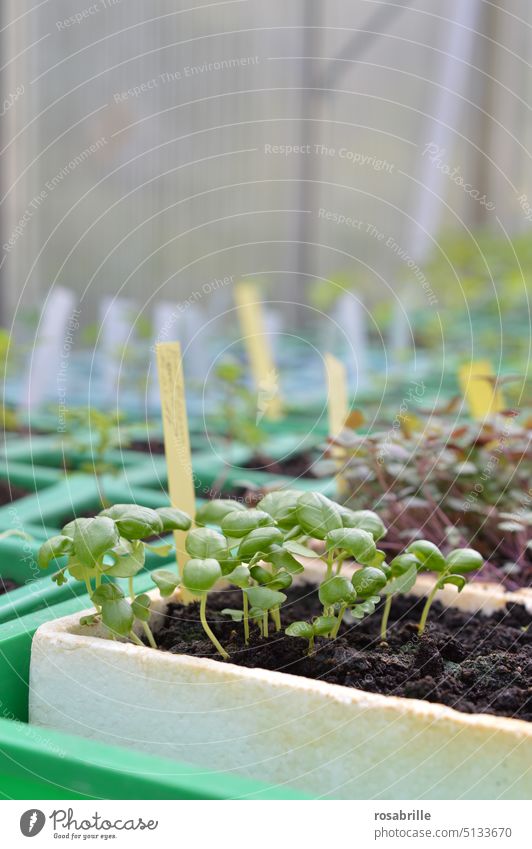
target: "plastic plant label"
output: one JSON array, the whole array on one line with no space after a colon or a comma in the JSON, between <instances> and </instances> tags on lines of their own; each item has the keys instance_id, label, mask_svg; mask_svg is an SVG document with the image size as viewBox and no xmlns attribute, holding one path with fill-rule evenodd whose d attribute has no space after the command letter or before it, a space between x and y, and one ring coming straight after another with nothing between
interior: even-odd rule
<instances>
[{"instance_id":1,"label":"plastic plant label","mask_svg":"<svg viewBox=\"0 0 532 849\"><path fill-rule=\"evenodd\" d=\"M258 413L271 420L280 419L282 408L279 392L277 372L274 363L270 345L262 306L257 288L252 283L239 283L235 288L235 301L237 308L244 341L246 346L254 382L258 395Z\"/></svg>"},{"instance_id":2,"label":"plastic plant label","mask_svg":"<svg viewBox=\"0 0 532 849\"><path fill-rule=\"evenodd\" d=\"M76 308L76 297L72 291L61 287L55 287L51 291L43 309L34 348L32 352L24 379L24 386L20 403L21 408L31 411L39 408L53 391L55 379L62 395L67 390L68 362L65 358L65 346L71 345L75 337L75 332L79 326L79 312Z\"/></svg>"},{"instance_id":3,"label":"plastic plant label","mask_svg":"<svg viewBox=\"0 0 532 849\"><path fill-rule=\"evenodd\" d=\"M330 353L325 353L325 363L327 375L327 385L329 435L333 437L338 436L344 428L349 415L347 377L346 368L339 360ZM333 447L330 454L336 460L337 468L336 477L337 487L340 494L344 493L347 485L341 474L341 449Z\"/></svg>"},{"instance_id":4,"label":"plastic plant label","mask_svg":"<svg viewBox=\"0 0 532 849\"><path fill-rule=\"evenodd\" d=\"M334 437L339 435L344 428L349 414L348 399L347 377L345 366L335 357L331 353L326 353L324 358L326 367L328 388L327 394L328 400L328 409L329 431L330 436Z\"/></svg>"},{"instance_id":5,"label":"plastic plant label","mask_svg":"<svg viewBox=\"0 0 532 849\"><path fill-rule=\"evenodd\" d=\"M158 343L156 347L166 459L168 470L168 486L171 505L185 511L193 518L195 514L195 498L184 382L182 362L181 345L177 342ZM178 564L181 568L189 557L185 549L186 532L174 531Z\"/></svg>"},{"instance_id":6,"label":"plastic plant label","mask_svg":"<svg viewBox=\"0 0 532 849\"><path fill-rule=\"evenodd\" d=\"M464 365L459 368L458 377L461 390L467 401L472 419L483 420L504 409L504 399L501 391L497 386L497 380L490 362L486 360L478 360Z\"/></svg>"}]
</instances>

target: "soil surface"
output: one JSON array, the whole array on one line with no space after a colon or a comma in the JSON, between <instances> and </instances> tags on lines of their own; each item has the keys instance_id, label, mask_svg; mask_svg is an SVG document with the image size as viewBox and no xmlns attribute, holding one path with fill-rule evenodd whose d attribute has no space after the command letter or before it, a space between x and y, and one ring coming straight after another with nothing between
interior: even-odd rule
<instances>
[{"instance_id":1,"label":"soil surface","mask_svg":"<svg viewBox=\"0 0 532 849\"><path fill-rule=\"evenodd\" d=\"M276 461L261 454L256 454L247 462L241 467L249 470L265 472L274 475L288 476L295 478L305 478L316 479L317 475L311 470L315 462L315 457L309 452L302 452L290 456L280 461Z\"/></svg>"},{"instance_id":2,"label":"soil surface","mask_svg":"<svg viewBox=\"0 0 532 849\"><path fill-rule=\"evenodd\" d=\"M165 450L164 441L153 439L148 441L134 440L129 443L125 446L126 450L137 451L144 453L156 455L165 455Z\"/></svg>"},{"instance_id":3,"label":"soil surface","mask_svg":"<svg viewBox=\"0 0 532 849\"><path fill-rule=\"evenodd\" d=\"M424 602L411 598L396 598L392 606L387 644L382 644L379 636L380 616L378 611L360 622L344 622L335 641L317 637L315 654L308 658L306 641L274 633L263 641L254 625L249 647L243 644L243 626L220 614L223 607L241 609L241 591L225 590L210 594L207 615L211 628L231 656L231 663L250 668L258 667L316 679L377 693L437 702L467 713L489 713L532 721L532 616L517 604L491 617L467 614L451 609L444 610L438 602L433 604L425 634L419 639L417 628ZM176 653L220 659L211 642L206 638L199 620L199 604L188 605L170 604L163 627L156 638L161 649ZM310 618L320 613L315 586L306 585L291 589L282 611L283 628L293 621Z\"/></svg>"},{"instance_id":4,"label":"soil surface","mask_svg":"<svg viewBox=\"0 0 532 849\"><path fill-rule=\"evenodd\" d=\"M2 480L0 483L0 506L8 504L16 500L17 499L29 494L29 492L21 487L11 484L7 480Z\"/></svg>"},{"instance_id":5,"label":"soil surface","mask_svg":"<svg viewBox=\"0 0 532 849\"><path fill-rule=\"evenodd\" d=\"M4 578L6 579L0 577L0 596L20 587L18 586L20 585L10 579Z\"/></svg>"}]
</instances>

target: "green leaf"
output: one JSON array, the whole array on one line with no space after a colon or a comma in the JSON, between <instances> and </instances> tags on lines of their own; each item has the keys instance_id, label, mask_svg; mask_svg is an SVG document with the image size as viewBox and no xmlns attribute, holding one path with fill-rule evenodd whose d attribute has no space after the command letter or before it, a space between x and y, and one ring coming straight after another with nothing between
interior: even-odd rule
<instances>
[{"instance_id":1,"label":"green leaf","mask_svg":"<svg viewBox=\"0 0 532 849\"><path fill-rule=\"evenodd\" d=\"M385 574L389 573L389 566L385 563L386 557L386 552L381 550L377 549L374 557L371 561L364 565L372 566L380 569L385 572Z\"/></svg>"},{"instance_id":2,"label":"green leaf","mask_svg":"<svg viewBox=\"0 0 532 849\"><path fill-rule=\"evenodd\" d=\"M239 502L233 499L215 499L217 500L208 501L197 510L195 520L197 525L205 525L210 524L219 525L225 516L230 513L238 511L242 512L247 510L246 506Z\"/></svg>"},{"instance_id":3,"label":"green leaf","mask_svg":"<svg viewBox=\"0 0 532 849\"><path fill-rule=\"evenodd\" d=\"M95 625L99 623L100 619L99 615L95 614L89 614L91 615L84 616L80 618L79 623L82 626L91 626Z\"/></svg>"},{"instance_id":4,"label":"green leaf","mask_svg":"<svg viewBox=\"0 0 532 849\"><path fill-rule=\"evenodd\" d=\"M185 544L186 551L194 558L201 559L212 558L219 561L227 557L228 553L227 541L222 534L210 528L203 527L191 530L187 536Z\"/></svg>"},{"instance_id":5,"label":"green leaf","mask_svg":"<svg viewBox=\"0 0 532 849\"><path fill-rule=\"evenodd\" d=\"M59 587L64 585L68 580L65 574L65 569L62 569L55 573L51 577L52 581L58 585Z\"/></svg>"},{"instance_id":6,"label":"green leaf","mask_svg":"<svg viewBox=\"0 0 532 849\"><path fill-rule=\"evenodd\" d=\"M186 513L176 508L167 507L157 508L156 512L161 520L163 533L176 530L185 531L189 530L191 526L191 517Z\"/></svg>"},{"instance_id":7,"label":"green leaf","mask_svg":"<svg viewBox=\"0 0 532 849\"><path fill-rule=\"evenodd\" d=\"M319 559L321 555L312 549L293 540L288 540L283 543L283 548L293 554L297 556L315 559Z\"/></svg>"},{"instance_id":8,"label":"green leaf","mask_svg":"<svg viewBox=\"0 0 532 849\"><path fill-rule=\"evenodd\" d=\"M369 598L368 600L354 606L351 610L353 617L360 620L371 614L375 611L375 602Z\"/></svg>"},{"instance_id":9,"label":"green leaf","mask_svg":"<svg viewBox=\"0 0 532 849\"><path fill-rule=\"evenodd\" d=\"M304 572L304 567L290 552L281 547L275 547L265 555L263 559L274 566L277 570L281 569L294 575Z\"/></svg>"},{"instance_id":10,"label":"green leaf","mask_svg":"<svg viewBox=\"0 0 532 849\"><path fill-rule=\"evenodd\" d=\"M340 576L335 576L323 582L319 587L319 600L324 607L332 606L339 603L348 603L355 600L356 594L351 583L347 578Z\"/></svg>"},{"instance_id":11,"label":"green leaf","mask_svg":"<svg viewBox=\"0 0 532 849\"><path fill-rule=\"evenodd\" d=\"M243 610L225 608L221 610L221 614L224 615L230 616L233 621L234 622L238 623L242 622L244 615Z\"/></svg>"},{"instance_id":12,"label":"green leaf","mask_svg":"<svg viewBox=\"0 0 532 849\"><path fill-rule=\"evenodd\" d=\"M186 563L183 572L182 584L191 592L195 594L200 594L209 591L222 576L222 571L219 562L213 558L193 558Z\"/></svg>"},{"instance_id":13,"label":"green leaf","mask_svg":"<svg viewBox=\"0 0 532 849\"><path fill-rule=\"evenodd\" d=\"M365 568L355 571L352 577L352 584L356 591L358 597L363 598L377 594L386 586L387 580L385 575L380 569L373 567L363 567Z\"/></svg>"},{"instance_id":14,"label":"green leaf","mask_svg":"<svg viewBox=\"0 0 532 849\"><path fill-rule=\"evenodd\" d=\"M422 565L414 554L401 554L393 559L390 564L392 576L396 577L410 571L413 566L416 570Z\"/></svg>"},{"instance_id":15,"label":"green leaf","mask_svg":"<svg viewBox=\"0 0 532 849\"><path fill-rule=\"evenodd\" d=\"M414 562L408 569L390 580L387 584L381 591L384 595L393 595L397 593L405 594L409 592L416 583L417 575L417 568Z\"/></svg>"},{"instance_id":16,"label":"green leaf","mask_svg":"<svg viewBox=\"0 0 532 849\"><path fill-rule=\"evenodd\" d=\"M152 545L144 542L143 544L145 548L154 554L159 557L167 557L171 553L174 548L174 545L169 543L168 544Z\"/></svg>"},{"instance_id":17,"label":"green leaf","mask_svg":"<svg viewBox=\"0 0 532 849\"><path fill-rule=\"evenodd\" d=\"M312 624L312 628L313 632L316 636L324 636L330 633L336 625L337 621L335 617L329 616L322 616L315 618Z\"/></svg>"},{"instance_id":18,"label":"green leaf","mask_svg":"<svg viewBox=\"0 0 532 849\"><path fill-rule=\"evenodd\" d=\"M439 580L437 585L441 588L447 584L455 585L458 589L458 592L461 592L466 585L468 581L462 575L456 574L449 574L451 575L442 576Z\"/></svg>"},{"instance_id":19,"label":"green leaf","mask_svg":"<svg viewBox=\"0 0 532 849\"><path fill-rule=\"evenodd\" d=\"M145 622L149 621L151 611L150 608L150 597L146 594L141 594L135 598L132 604L132 609L135 619Z\"/></svg>"},{"instance_id":20,"label":"green leaf","mask_svg":"<svg viewBox=\"0 0 532 849\"><path fill-rule=\"evenodd\" d=\"M80 519L76 520L73 539L74 551L77 558L86 568L95 568L103 562L103 556L119 542L119 536L116 525L112 519L105 517L100 516L84 520Z\"/></svg>"},{"instance_id":21,"label":"green leaf","mask_svg":"<svg viewBox=\"0 0 532 849\"><path fill-rule=\"evenodd\" d=\"M102 511L99 515L102 517L108 517L114 521L121 535L130 540L141 539L163 532L163 522L159 515L155 510L135 504L119 504Z\"/></svg>"},{"instance_id":22,"label":"green leaf","mask_svg":"<svg viewBox=\"0 0 532 849\"><path fill-rule=\"evenodd\" d=\"M274 526L274 520L266 512L255 509L250 509L243 511L234 511L226 515L221 522L221 529L227 536L238 539L246 536L253 530L259 527Z\"/></svg>"},{"instance_id":23,"label":"green leaf","mask_svg":"<svg viewBox=\"0 0 532 849\"><path fill-rule=\"evenodd\" d=\"M386 533L386 527L380 518L375 512L368 510L359 510L355 511L348 508L342 507L341 514L343 526L349 528L358 528L371 534L375 542L381 539Z\"/></svg>"},{"instance_id":24,"label":"green leaf","mask_svg":"<svg viewBox=\"0 0 532 849\"><path fill-rule=\"evenodd\" d=\"M257 506L258 509L267 513L272 517L281 528L286 529L292 528L297 522L296 510L298 499L301 493L295 490L280 490L266 494Z\"/></svg>"},{"instance_id":25,"label":"green leaf","mask_svg":"<svg viewBox=\"0 0 532 849\"><path fill-rule=\"evenodd\" d=\"M298 522L306 533L315 538L323 540L333 530L342 528L341 514L337 505L321 493L307 492L300 496L297 503L296 514Z\"/></svg>"},{"instance_id":26,"label":"green leaf","mask_svg":"<svg viewBox=\"0 0 532 849\"><path fill-rule=\"evenodd\" d=\"M269 610L282 604L286 599L286 595L281 592L269 589L265 587L251 587L244 590L247 595L251 606L264 610Z\"/></svg>"},{"instance_id":27,"label":"green leaf","mask_svg":"<svg viewBox=\"0 0 532 849\"><path fill-rule=\"evenodd\" d=\"M134 620L134 616L132 608L130 604L125 598L120 589L114 584L102 584L98 589L94 591L91 597L94 604L101 607L101 615L103 623L113 634L124 637L128 636L132 628Z\"/></svg>"},{"instance_id":28,"label":"green leaf","mask_svg":"<svg viewBox=\"0 0 532 849\"><path fill-rule=\"evenodd\" d=\"M478 552L470 548L465 548L453 550L447 558L447 566L451 568L454 573L466 573L479 570L483 565L484 561L482 555Z\"/></svg>"},{"instance_id":29,"label":"green leaf","mask_svg":"<svg viewBox=\"0 0 532 849\"><path fill-rule=\"evenodd\" d=\"M49 566L50 562L63 555L70 554L73 552L73 542L68 536L58 535L49 539L40 547L37 558L38 565L41 569L45 569Z\"/></svg>"},{"instance_id":30,"label":"green leaf","mask_svg":"<svg viewBox=\"0 0 532 849\"><path fill-rule=\"evenodd\" d=\"M272 574L262 566L257 564L249 568L249 570L252 578L260 584L265 585L269 584L272 579Z\"/></svg>"},{"instance_id":31,"label":"green leaf","mask_svg":"<svg viewBox=\"0 0 532 849\"><path fill-rule=\"evenodd\" d=\"M288 589L292 585L293 581L292 575L289 572L279 571L270 582L268 586L274 590L280 590L282 591Z\"/></svg>"},{"instance_id":32,"label":"green leaf","mask_svg":"<svg viewBox=\"0 0 532 849\"><path fill-rule=\"evenodd\" d=\"M150 573L151 578L159 590L161 597L165 598L172 595L179 584L179 577L172 571L159 569L161 570L155 570Z\"/></svg>"},{"instance_id":33,"label":"green leaf","mask_svg":"<svg viewBox=\"0 0 532 849\"><path fill-rule=\"evenodd\" d=\"M242 541L238 549L238 557L244 560L248 560L257 554L267 554L271 546L282 542L283 538L282 532L277 527L259 527L250 532Z\"/></svg>"},{"instance_id":34,"label":"green leaf","mask_svg":"<svg viewBox=\"0 0 532 849\"><path fill-rule=\"evenodd\" d=\"M348 553L358 562L364 564L369 564L375 559L377 551L375 543L371 534L363 530L347 528L341 528L329 532L326 537L326 550L330 551L334 549L339 549Z\"/></svg>"},{"instance_id":35,"label":"green leaf","mask_svg":"<svg viewBox=\"0 0 532 849\"><path fill-rule=\"evenodd\" d=\"M131 553L117 557L113 565L109 567L104 566L104 570L106 575L114 577L128 578L136 575L144 567L145 559L145 552L143 543L137 540Z\"/></svg>"},{"instance_id":36,"label":"green leaf","mask_svg":"<svg viewBox=\"0 0 532 849\"><path fill-rule=\"evenodd\" d=\"M290 624L285 630L285 634L292 637L305 639L310 641L314 635L313 627L310 623L303 621L297 621Z\"/></svg>"},{"instance_id":37,"label":"green leaf","mask_svg":"<svg viewBox=\"0 0 532 849\"><path fill-rule=\"evenodd\" d=\"M429 571L440 572L444 571L446 567L446 561L442 554L436 545L429 541L425 540L418 540L409 545L406 550L407 553L412 554L418 559L424 569Z\"/></svg>"},{"instance_id":38,"label":"green leaf","mask_svg":"<svg viewBox=\"0 0 532 849\"><path fill-rule=\"evenodd\" d=\"M249 568L245 565L241 564L236 567L233 571L223 577L228 581L228 582L242 588L249 586L250 572Z\"/></svg>"},{"instance_id":39,"label":"green leaf","mask_svg":"<svg viewBox=\"0 0 532 849\"><path fill-rule=\"evenodd\" d=\"M76 580L83 581L92 579L95 575L95 570L92 569L81 564L74 555L70 555L66 567L71 576Z\"/></svg>"}]
</instances>

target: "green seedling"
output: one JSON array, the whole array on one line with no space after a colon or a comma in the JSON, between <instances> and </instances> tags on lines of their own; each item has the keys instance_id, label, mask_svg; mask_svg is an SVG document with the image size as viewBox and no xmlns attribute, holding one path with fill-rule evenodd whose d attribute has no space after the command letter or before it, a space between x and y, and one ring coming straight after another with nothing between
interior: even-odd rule
<instances>
[{"instance_id":1,"label":"green seedling","mask_svg":"<svg viewBox=\"0 0 532 849\"><path fill-rule=\"evenodd\" d=\"M336 626L337 621L335 617L322 617L316 618L313 622L297 621L291 624L285 629L285 633L289 636L308 640L308 648L307 652L308 656L314 655L315 647L315 636L326 636L330 634Z\"/></svg>"},{"instance_id":2,"label":"green seedling","mask_svg":"<svg viewBox=\"0 0 532 849\"><path fill-rule=\"evenodd\" d=\"M65 442L75 451L90 457L79 466L80 470L94 475L97 482L101 503L104 508L108 506L105 495L103 479L106 474L117 474L120 470L107 460L108 452L113 449L127 446L130 441L127 428L122 426L123 414L119 412L115 413L106 412L90 407L81 407L74 409L69 409L66 418L67 429Z\"/></svg>"},{"instance_id":3,"label":"green seedling","mask_svg":"<svg viewBox=\"0 0 532 849\"><path fill-rule=\"evenodd\" d=\"M261 635L266 638L268 637L268 614L271 612L275 621L277 630L280 630L280 621L277 615L280 607L286 600L287 596L283 593L265 586L256 586L245 589L244 592L247 596L253 613L260 611L261 615L259 622L261 630Z\"/></svg>"},{"instance_id":4,"label":"green seedling","mask_svg":"<svg viewBox=\"0 0 532 849\"><path fill-rule=\"evenodd\" d=\"M438 577L426 601L418 627L419 635L423 634L425 629L428 615L436 594L441 589L448 584L456 586L460 593L467 584L466 574L479 570L483 565L483 558L478 552L469 548L457 549L453 551L445 558L434 544L423 541L419 541L411 544L407 549L407 553L413 554L420 562L423 568L438 573Z\"/></svg>"},{"instance_id":5,"label":"green seedling","mask_svg":"<svg viewBox=\"0 0 532 849\"><path fill-rule=\"evenodd\" d=\"M206 607L208 594L222 577L222 570L219 562L213 557L189 559L183 570L182 585L191 593L200 598L200 618L204 631L224 660L228 659L229 655L219 642L208 624L206 617Z\"/></svg>"},{"instance_id":6,"label":"green seedling","mask_svg":"<svg viewBox=\"0 0 532 849\"><path fill-rule=\"evenodd\" d=\"M96 610L83 620L90 625L100 620L114 638L126 638L141 645L137 632L142 629L150 646L157 646L149 625L149 596L135 596L132 579L143 567L149 537L174 530L188 531L184 545L190 559L185 564L181 578L169 569L156 570L151 576L163 599L171 596L179 584L200 602L200 620L205 633L223 660L230 658L207 622L208 595L222 582L242 592L242 610L227 608L221 612L243 627L245 644L249 644L251 627L256 625L263 639L269 637L271 619L277 632L282 629L281 610L295 576L304 574L306 560L325 562L325 575L317 590L323 613L311 622L294 622L287 627L286 635L308 640L308 653L313 654L316 635L336 639L347 611L355 621L372 614L383 595L385 600L381 624L381 638L385 640L393 596L411 591L420 571L436 572L437 580L425 603L418 630L422 635L437 590L449 583L462 590L468 574L482 567L482 555L471 549L456 549L446 556L429 540L417 540L388 564L377 544L387 530L373 511L356 511L341 507L319 493L269 492L254 510L224 499L205 505L199 513L199 527L191 528L191 519L181 511L170 508L154 510L133 504L112 505L93 518L81 518L65 525L60 534L46 541L39 551L39 563L44 569L53 561L66 557L67 561L53 578L60 584L67 580L67 574L85 583ZM129 599L113 581L123 577L129 580ZM347 559L357 566L349 578L339 573Z\"/></svg>"},{"instance_id":7,"label":"green seedling","mask_svg":"<svg viewBox=\"0 0 532 849\"><path fill-rule=\"evenodd\" d=\"M131 639L135 643L142 645L134 629L135 620L139 622L153 648L156 644L148 624L149 614L149 601L146 596L134 597L133 578L144 566L146 548L159 549L151 546L143 540L167 530L184 529L190 525L190 518L180 511L169 508L154 510L134 504L114 505L92 518L80 518L70 522L62 528L61 533L47 540L41 547L38 554L38 565L44 569L59 558L66 557L68 562L52 577L59 585L67 581L67 573L74 579L84 581L90 598L96 609L94 614L84 618L84 622L91 624L101 621L114 640L118 637ZM120 588L113 582L114 578L128 578L130 596L129 601Z\"/></svg>"},{"instance_id":8,"label":"green seedling","mask_svg":"<svg viewBox=\"0 0 532 849\"><path fill-rule=\"evenodd\" d=\"M418 571L421 567L421 563L414 554L402 554L393 559L389 565L388 582L381 592L386 596L381 623L381 639L386 642L387 634L387 629L393 596L401 594L407 594L414 586L418 575Z\"/></svg>"}]
</instances>

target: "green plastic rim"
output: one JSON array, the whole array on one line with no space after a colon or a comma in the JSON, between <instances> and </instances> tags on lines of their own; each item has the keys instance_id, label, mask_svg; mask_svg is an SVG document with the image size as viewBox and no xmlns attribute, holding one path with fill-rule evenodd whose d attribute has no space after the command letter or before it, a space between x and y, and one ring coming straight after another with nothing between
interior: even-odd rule
<instances>
[{"instance_id":1,"label":"green plastic rim","mask_svg":"<svg viewBox=\"0 0 532 849\"><path fill-rule=\"evenodd\" d=\"M265 786L234 774L220 774L190 765L142 754L126 748L112 746L28 725L28 695L31 642L36 629L51 616L47 609L0 625L0 687L2 715L0 722L0 797L7 799L295 799L309 798L288 786ZM77 597L56 606L52 613L58 618L87 608L87 597ZM135 590L139 593L150 588L149 575L141 574L135 580Z\"/></svg>"}]
</instances>

